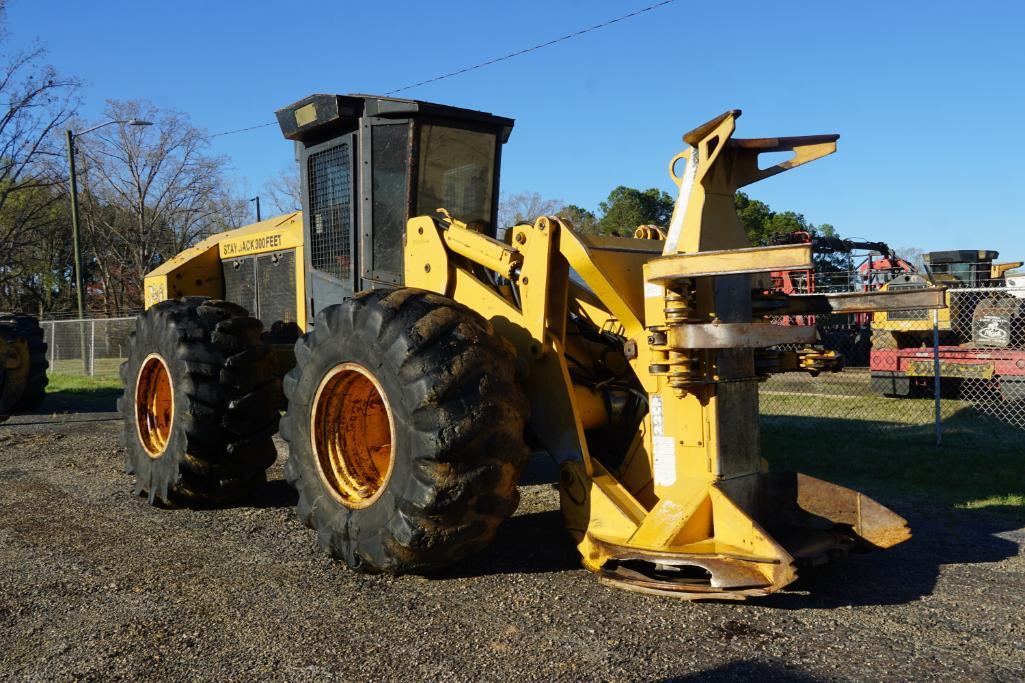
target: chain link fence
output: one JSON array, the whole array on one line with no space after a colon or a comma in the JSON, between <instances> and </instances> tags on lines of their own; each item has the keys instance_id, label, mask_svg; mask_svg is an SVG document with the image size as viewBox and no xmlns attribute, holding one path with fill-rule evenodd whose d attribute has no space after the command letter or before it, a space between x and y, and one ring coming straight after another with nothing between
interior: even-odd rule
<instances>
[{"instance_id":1,"label":"chain link fence","mask_svg":"<svg viewBox=\"0 0 1025 683\"><path fill-rule=\"evenodd\" d=\"M936 311L919 310L855 316L809 316L777 318L776 324L817 326L822 345L845 356L844 372L823 374L816 377L800 373L773 374L760 388L761 411L768 419L793 417L823 421L860 421L877 429L916 427L917 438L941 438L956 434L957 426L972 420L973 427L1004 440L1025 438L1025 283L1011 286L949 289L947 308ZM127 338L135 330L135 317L42 320L52 374L116 377L125 355Z\"/></svg>"},{"instance_id":2,"label":"chain link fence","mask_svg":"<svg viewBox=\"0 0 1025 683\"><path fill-rule=\"evenodd\" d=\"M1025 286L1009 286L948 288L947 307L938 311L916 310L857 316L827 316L774 319L777 324L816 325L822 345L845 356L844 372L823 374L816 377L795 373L772 375L760 388L761 411L769 419L794 417L821 421L824 426L837 420L865 422L875 429L901 428L919 439L934 439L939 443L964 429L989 435L1009 446L1025 438Z\"/></svg>"},{"instance_id":3,"label":"chain link fence","mask_svg":"<svg viewBox=\"0 0 1025 683\"><path fill-rule=\"evenodd\" d=\"M125 358L127 337L135 330L135 317L58 320L43 320L39 322L43 329L50 364L48 373L87 376L116 377L121 363Z\"/></svg>"}]
</instances>

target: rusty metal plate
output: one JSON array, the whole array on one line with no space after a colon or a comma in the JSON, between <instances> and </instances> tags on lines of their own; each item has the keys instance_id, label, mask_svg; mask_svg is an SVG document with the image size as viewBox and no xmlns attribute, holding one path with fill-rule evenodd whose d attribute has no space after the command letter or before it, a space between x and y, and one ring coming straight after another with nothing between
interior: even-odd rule
<instances>
[{"instance_id":1,"label":"rusty metal plate","mask_svg":"<svg viewBox=\"0 0 1025 683\"><path fill-rule=\"evenodd\" d=\"M760 348L784 344L811 344L817 340L817 332L815 326L785 326L766 323L711 323L707 324L682 324L671 327L667 334L667 346L679 349L718 349L741 348Z\"/></svg>"},{"instance_id":2,"label":"rusty metal plate","mask_svg":"<svg viewBox=\"0 0 1025 683\"><path fill-rule=\"evenodd\" d=\"M782 314L817 314L840 313L858 313L931 309L945 308L945 287L932 287L907 290L821 294L789 295L786 307L773 313Z\"/></svg>"}]
</instances>

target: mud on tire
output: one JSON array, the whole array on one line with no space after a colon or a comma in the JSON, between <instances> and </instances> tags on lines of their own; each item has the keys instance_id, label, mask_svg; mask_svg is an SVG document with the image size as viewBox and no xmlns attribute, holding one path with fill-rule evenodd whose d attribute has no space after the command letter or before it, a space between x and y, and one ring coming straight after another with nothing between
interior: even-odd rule
<instances>
[{"instance_id":1,"label":"mud on tire","mask_svg":"<svg viewBox=\"0 0 1025 683\"><path fill-rule=\"evenodd\" d=\"M318 315L313 331L296 342L296 366L283 381L289 409L282 423L282 435L291 448L285 467L286 478L298 491L297 513L302 522L317 531L318 543L331 555L364 572L421 573L440 569L484 548L492 540L500 523L514 512L519 500L516 484L529 456L523 437L529 406L514 377L514 356L480 315L448 298L418 289L368 291L342 304L329 307ZM314 443L312 420L315 397L325 377L343 363L354 363L371 372L390 411L393 432L391 469L377 498L363 508L341 503L321 471Z\"/></svg>"},{"instance_id":2,"label":"mud on tire","mask_svg":"<svg viewBox=\"0 0 1025 683\"><path fill-rule=\"evenodd\" d=\"M47 358L47 345L44 340L44 333L35 317L23 314L0 314L0 338L12 346L18 339L24 339L27 344L28 359L27 376L21 388L19 396L8 395L8 388L6 379L13 379L14 371L8 371L9 378L3 377L0 369L0 414L16 411L29 411L39 407L44 399L48 380L46 372L49 366Z\"/></svg>"},{"instance_id":3,"label":"mud on tire","mask_svg":"<svg viewBox=\"0 0 1025 683\"><path fill-rule=\"evenodd\" d=\"M135 474L135 493L148 495L149 503L203 507L225 504L247 493L254 485L264 481L266 469L277 459L272 439L279 421L280 383L273 354L260 340L262 323L237 304L200 297L188 297L159 303L137 317L136 331L129 337L127 357L120 370L125 389L117 404L123 419L122 443L126 451L126 472ZM141 370L155 357L163 362L173 395L173 413L162 452L155 454L143 444L136 394Z\"/></svg>"}]
</instances>

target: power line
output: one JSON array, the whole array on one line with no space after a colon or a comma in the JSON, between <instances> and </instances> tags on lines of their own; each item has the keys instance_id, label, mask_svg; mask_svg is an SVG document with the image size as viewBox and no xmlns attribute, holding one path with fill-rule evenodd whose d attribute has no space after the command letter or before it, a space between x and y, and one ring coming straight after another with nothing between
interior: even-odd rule
<instances>
[{"instance_id":1,"label":"power line","mask_svg":"<svg viewBox=\"0 0 1025 683\"><path fill-rule=\"evenodd\" d=\"M277 125L277 121L268 123L260 124L248 127L225 131L210 135L211 138L221 136L233 134L253 130L270 126Z\"/></svg>"},{"instance_id":2,"label":"power line","mask_svg":"<svg viewBox=\"0 0 1025 683\"><path fill-rule=\"evenodd\" d=\"M385 95L391 95L489 66L497 63L560 43L626 20L676 2L676 0L664 0L617 17L539 44L519 50L470 66L466 67L392 90L386 92ZM209 137L216 137L238 133L276 125L276 121L217 133Z\"/></svg>"},{"instance_id":3,"label":"power line","mask_svg":"<svg viewBox=\"0 0 1025 683\"><path fill-rule=\"evenodd\" d=\"M544 48L585 34L631 18L672 3L677 0L664 0L618 17L539 44L498 57L480 63L386 92L385 95L390 95L465 73Z\"/></svg>"}]
</instances>

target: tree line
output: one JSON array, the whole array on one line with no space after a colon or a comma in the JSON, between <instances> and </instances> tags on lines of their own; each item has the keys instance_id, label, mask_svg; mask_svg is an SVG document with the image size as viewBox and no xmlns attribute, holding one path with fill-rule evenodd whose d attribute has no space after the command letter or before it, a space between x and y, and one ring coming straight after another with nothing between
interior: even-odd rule
<instances>
[{"instance_id":1,"label":"tree line","mask_svg":"<svg viewBox=\"0 0 1025 683\"><path fill-rule=\"evenodd\" d=\"M150 126L107 125L75 139L85 304L91 312L113 314L141 306L143 274L208 234L245 224L249 208L246 199L233 193L227 158L209 153L209 136L181 113L160 108L143 100L108 101L99 121L86 121L76 115L81 102L81 81L61 74L45 62L46 53L42 45L21 51L13 50L5 26L4 2L0 0L0 147L0 309L34 312L73 310L75 301L68 169L64 130L85 130L98 123L136 119L152 122Z\"/></svg>"},{"instance_id":2,"label":"tree line","mask_svg":"<svg viewBox=\"0 0 1025 683\"><path fill-rule=\"evenodd\" d=\"M656 188L642 190L617 185L599 205L596 212L556 199L547 199L533 191L505 196L500 205L499 224L507 227L523 221L531 221L539 215L556 215L568 219L576 230L585 234L630 236L638 225L656 225L667 229L676 200L666 192ZM792 211L774 211L769 205L738 191L735 197L736 209L747 236L754 245L770 245L779 236L801 231L814 235L837 236L836 228L826 223L814 225L802 214Z\"/></svg>"},{"instance_id":3,"label":"tree line","mask_svg":"<svg viewBox=\"0 0 1025 683\"><path fill-rule=\"evenodd\" d=\"M109 100L99 120L85 120L76 115L81 102L81 82L48 66L44 47L13 51L5 26L5 0L0 2L0 163L0 310L20 310L34 313L72 311L75 305L69 178L63 132L67 129L83 131L108 121L146 120L152 126L105 125L75 139L85 304L89 312L113 315L141 307L143 274L209 235L247 223L251 205L236 191L227 157L211 154L209 133L191 123L186 115L142 100ZM545 214L568 218L577 230L591 234L630 234L637 225L668 226L675 200L667 193L655 188L643 190L618 185L594 211L532 192L507 195L499 206L499 223L504 227ZM771 244L775 236L801 230L814 234L836 235L831 224L812 225L801 213L773 210L765 203L738 192L735 203L742 223L753 244ZM271 207L283 212L298 208L298 169L290 167L262 188ZM834 256L819 260L821 269L838 270L844 265Z\"/></svg>"}]
</instances>

